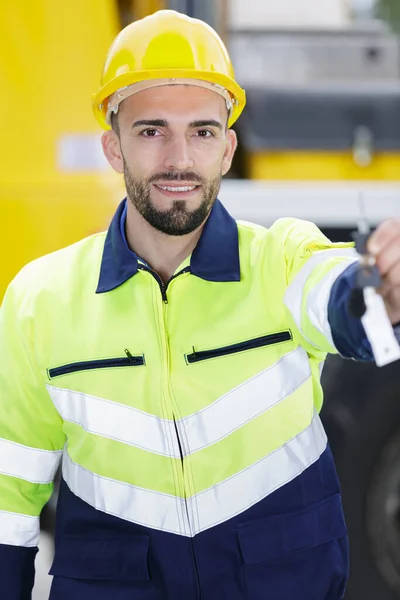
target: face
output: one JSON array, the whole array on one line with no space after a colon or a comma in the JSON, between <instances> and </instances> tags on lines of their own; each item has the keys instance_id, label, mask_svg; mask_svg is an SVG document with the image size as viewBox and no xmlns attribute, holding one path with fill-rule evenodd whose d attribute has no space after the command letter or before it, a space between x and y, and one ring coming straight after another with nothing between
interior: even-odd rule
<instances>
[{"instance_id":1,"label":"face","mask_svg":"<svg viewBox=\"0 0 400 600\"><path fill-rule=\"evenodd\" d=\"M213 91L189 85L155 87L139 92L121 103L118 115L119 135L114 131L104 133L102 139L104 153L113 168L124 175L128 198L139 213L156 229L168 235L185 235L198 228L206 219L219 191L222 176L229 170L237 143L235 133L226 128L228 114L224 99Z\"/></svg>"}]
</instances>

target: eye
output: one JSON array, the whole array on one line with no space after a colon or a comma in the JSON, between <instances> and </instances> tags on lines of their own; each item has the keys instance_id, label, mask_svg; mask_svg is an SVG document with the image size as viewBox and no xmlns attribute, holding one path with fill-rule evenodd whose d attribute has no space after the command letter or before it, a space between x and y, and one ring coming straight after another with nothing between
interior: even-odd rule
<instances>
[{"instance_id":1,"label":"eye","mask_svg":"<svg viewBox=\"0 0 400 600\"><path fill-rule=\"evenodd\" d=\"M205 138L214 137L214 133L211 131L206 129L202 129L197 131L197 135L200 137Z\"/></svg>"},{"instance_id":2,"label":"eye","mask_svg":"<svg viewBox=\"0 0 400 600\"><path fill-rule=\"evenodd\" d=\"M150 128L143 130L141 133L142 136L147 137L157 137L158 134L159 136L159 132L155 129L153 128Z\"/></svg>"}]
</instances>

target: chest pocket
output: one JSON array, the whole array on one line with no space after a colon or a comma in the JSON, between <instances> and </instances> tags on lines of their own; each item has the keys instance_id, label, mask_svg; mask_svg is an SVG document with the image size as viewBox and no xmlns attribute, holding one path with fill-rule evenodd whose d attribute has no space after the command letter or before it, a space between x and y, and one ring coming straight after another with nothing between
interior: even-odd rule
<instances>
[{"instance_id":1,"label":"chest pocket","mask_svg":"<svg viewBox=\"0 0 400 600\"><path fill-rule=\"evenodd\" d=\"M238 527L239 542L244 565L247 594L247 600L264 600L268 597L277 600L339 600L343 597L348 573L348 543L340 496L335 496L299 512L255 521Z\"/></svg>"},{"instance_id":2,"label":"chest pocket","mask_svg":"<svg viewBox=\"0 0 400 600\"><path fill-rule=\"evenodd\" d=\"M242 352L276 344L292 340L292 333L288 330L262 336L234 344L212 349L197 351L194 348L192 353L185 355L186 361L189 364Z\"/></svg>"},{"instance_id":3,"label":"chest pocket","mask_svg":"<svg viewBox=\"0 0 400 600\"><path fill-rule=\"evenodd\" d=\"M86 371L102 369L117 368L137 366L141 366L145 365L144 355L134 356L127 350L125 350L126 357L107 358L87 361L74 362L48 369L48 375L49 379L53 379L65 375L82 371Z\"/></svg>"}]
</instances>

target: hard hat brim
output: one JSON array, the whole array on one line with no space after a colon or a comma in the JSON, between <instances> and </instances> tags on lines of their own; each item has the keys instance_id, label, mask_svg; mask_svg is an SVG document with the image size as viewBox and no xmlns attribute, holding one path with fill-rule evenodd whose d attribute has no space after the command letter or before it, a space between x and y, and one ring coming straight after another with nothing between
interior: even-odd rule
<instances>
[{"instance_id":1,"label":"hard hat brim","mask_svg":"<svg viewBox=\"0 0 400 600\"><path fill-rule=\"evenodd\" d=\"M227 124L230 128L240 115L246 104L246 100L245 91L231 78L224 74L210 71L195 71L191 69L170 69L154 70L148 71L138 71L134 73L130 72L119 75L103 86L97 93L92 96L92 107L96 119L102 128L106 130L110 129L110 125L106 122L106 117L108 106L108 98L119 89L136 83L154 79L196 79L214 83L223 87L229 91L233 98L233 108Z\"/></svg>"}]
</instances>

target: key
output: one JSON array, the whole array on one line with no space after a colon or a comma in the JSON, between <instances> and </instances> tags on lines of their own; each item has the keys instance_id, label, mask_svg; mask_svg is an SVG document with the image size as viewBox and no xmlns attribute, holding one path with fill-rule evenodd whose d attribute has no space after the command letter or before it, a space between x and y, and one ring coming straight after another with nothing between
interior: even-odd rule
<instances>
[{"instance_id":1,"label":"key","mask_svg":"<svg viewBox=\"0 0 400 600\"><path fill-rule=\"evenodd\" d=\"M371 232L365 213L365 209L362 194L359 197L360 216L358 223L358 230L352 234L356 247L357 252L362 256L356 273L355 284L355 288L352 292L349 301L349 309L351 314L357 318L361 318L364 314L366 310L366 306L364 298L364 288L378 288L381 283L381 278L375 262L374 257L369 254L367 250L367 243L370 236Z\"/></svg>"}]
</instances>

